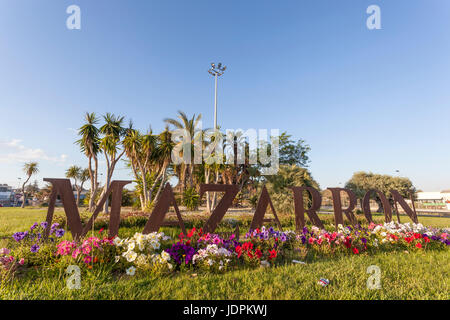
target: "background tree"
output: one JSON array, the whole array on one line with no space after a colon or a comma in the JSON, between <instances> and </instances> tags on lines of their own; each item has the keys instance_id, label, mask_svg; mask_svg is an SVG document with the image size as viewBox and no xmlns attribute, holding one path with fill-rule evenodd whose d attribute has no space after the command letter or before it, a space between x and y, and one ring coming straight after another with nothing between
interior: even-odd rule
<instances>
[{"instance_id":1,"label":"background tree","mask_svg":"<svg viewBox=\"0 0 450 320\"><path fill-rule=\"evenodd\" d=\"M94 113L86 113L85 118L86 123L80 128L78 134L82 137L76 142L80 147L81 151L85 154L88 159L88 163L89 179L91 183L90 196L88 207L89 211L94 211L95 207L95 196L97 191L98 183L98 153L100 149L100 143L99 130L96 126L98 119ZM94 162L94 169L92 166L92 162Z\"/></svg>"},{"instance_id":2,"label":"background tree","mask_svg":"<svg viewBox=\"0 0 450 320\"><path fill-rule=\"evenodd\" d=\"M194 140L199 139L198 135L201 135L202 131L197 127L201 119L201 113L197 116L194 114L190 120L184 112L178 111L178 116L179 120L171 118L167 118L164 120L167 124L172 125L174 129L183 130L188 134L190 138L189 142L183 140L175 147L180 148L181 152L180 157L184 158L186 150L191 153L190 158L192 163L184 163L184 162L180 164L181 170L181 178L180 176L181 187L183 191L186 189L186 184L187 176L189 176L190 187L194 186L193 185L193 179L194 163L193 159L194 147Z\"/></svg>"},{"instance_id":3,"label":"background tree","mask_svg":"<svg viewBox=\"0 0 450 320\"><path fill-rule=\"evenodd\" d=\"M281 213L294 213L294 204L293 193L291 187L295 186L300 187L302 186L313 187L319 190L319 185L313 178L310 173L306 168L302 168L294 164L292 165L280 165L277 175L265 176L266 186L276 210ZM305 197L305 201L309 201L309 199Z\"/></svg>"},{"instance_id":4,"label":"background tree","mask_svg":"<svg viewBox=\"0 0 450 320\"><path fill-rule=\"evenodd\" d=\"M113 174L117 163L125 153L121 148L122 143L121 139L125 136L126 130L123 126L124 117L120 117L110 113L106 113L103 117L105 124L100 127L99 131L102 136L100 140L100 148L103 152L106 162L106 180L101 197L105 194L111 183ZM104 206L104 212L108 214L109 208L109 199L107 199Z\"/></svg>"},{"instance_id":5,"label":"background tree","mask_svg":"<svg viewBox=\"0 0 450 320\"><path fill-rule=\"evenodd\" d=\"M24 208L25 206L26 200L26 196L25 187L26 185L29 181L32 175L36 174L39 172L38 163L36 162L29 162L24 164L23 169L27 177L25 181L22 186L23 201L21 207Z\"/></svg>"},{"instance_id":6,"label":"background tree","mask_svg":"<svg viewBox=\"0 0 450 320\"><path fill-rule=\"evenodd\" d=\"M74 180L74 184L73 185L76 191L76 199L77 207L80 203L80 197L81 193L83 190L83 186L86 181L89 180L90 175L89 174L89 170L87 169L83 169L80 167L74 165L67 169L66 173L66 177Z\"/></svg>"},{"instance_id":7,"label":"background tree","mask_svg":"<svg viewBox=\"0 0 450 320\"><path fill-rule=\"evenodd\" d=\"M396 177L388 175L384 175L364 172L356 172L346 184L345 187L353 191L359 200L362 208L362 200L367 191L374 189L380 190L388 199L393 206L393 201L391 197L390 191L394 189L398 191L404 198L410 198L411 193L415 194L415 188L409 178L403 177ZM375 200L379 206L377 212L382 212L382 204L380 198L375 196Z\"/></svg>"}]
</instances>

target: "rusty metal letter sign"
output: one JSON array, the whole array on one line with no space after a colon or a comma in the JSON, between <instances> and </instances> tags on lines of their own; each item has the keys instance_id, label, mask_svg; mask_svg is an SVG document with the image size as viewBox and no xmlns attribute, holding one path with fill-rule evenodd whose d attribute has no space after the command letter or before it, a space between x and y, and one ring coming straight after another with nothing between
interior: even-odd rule
<instances>
[{"instance_id":1,"label":"rusty metal letter sign","mask_svg":"<svg viewBox=\"0 0 450 320\"><path fill-rule=\"evenodd\" d=\"M391 190L391 194L394 202L396 203L398 202L403 209L413 222L417 224L418 223L418 219L416 214L409 206L399 192L395 190Z\"/></svg>"},{"instance_id":2,"label":"rusty metal letter sign","mask_svg":"<svg viewBox=\"0 0 450 320\"><path fill-rule=\"evenodd\" d=\"M109 235L112 236L117 235L120 222L120 214L122 198L122 193L123 187L132 181L112 181L110 186L99 202L93 214L87 224L83 227L78 209L72 189L71 183L69 179L51 179L45 178L44 181L51 183L53 187L50 197L50 201L46 220L48 225L44 235L48 236L53 217L56 200L58 195L60 196L67 218L67 223L74 239L81 238L85 236L92 227L94 221L103 207L107 198L113 191L109 229Z\"/></svg>"},{"instance_id":3,"label":"rusty metal letter sign","mask_svg":"<svg viewBox=\"0 0 450 320\"><path fill-rule=\"evenodd\" d=\"M208 191L219 192L225 192L222 198L213 211L209 219L205 224L203 229L205 233L209 232L212 233L217 227L219 223L223 218L227 210L231 205L234 199L239 191L239 185L230 185L208 184L202 184L200 187L200 200L204 193Z\"/></svg>"},{"instance_id":4,"label":"rusty metal letter sign","mask_svg":"<svg viewBox=\"0 0 450 320\"><path fill-rule=\"evenodd\" d=\"M54 213L57 196L61 198L67 218L67 224L75 240L85 236L91 229L94 221L103 207L108 196L112 193L112 200L109 227L109 237L118 235L120 223L120 214L123 188L132 181L112 181L110 186L100 200L89 221L83 226L69 179L44 179L44 181L50 182L53 186L46 219L48 225L43 237L48 237ZM305 225L305 212L313 224L320 228L325 228L317 213L321 206L322 197L319 191L314 188L302 186L304 187L292 187L294 198L296 231L300 233ZM207 192L225 192L218 204L205 224L203 230L210 233L214 232L239 191L239 185L201 184L200 189L200 198ZM157 232L161 227L169 207L173 205L178 219L178 223L183 233L187 233L171 187L167 182L144 229L143 233ZM343 212L353 225L357 221L353 211L356 206L356 196L351 190L340 188L329 188L332 194L335 220L336 225L343 224ZM280 229L281 225L265 185L262 190L250 228L252 230L261 227L265 221L264 217L269 204ZM390 202L381 191L375 189L367 192L363 199L363 206L364 214L368 222L373 222L370 207L370 198L373 192L377 194L382 203L385 215L385 221L389 223L392 219L392 212ZM418 223L417 214L408 205L398 191L390 190L395 205L397 201L403 209L414 222ZM342 209L341 192L347 192L350 201L349 208ZM304 194L305 190L310 201L310 208L305 208Z\"/></svg>"},{"instance_id":5,"label":"rusty metal letter sign","mask_svg":"<svg viewBox=\"0 0 450 320\"><path fill-rule=\"evenodd\" d=\"M324 228L323 224L316 212L321 206L321 202L322 198L318 190L314 188L310 187L292 187L294 195L296 231L300 233L305 226L305 219L304 214L306 212L311 222L316 226L322 229ZM305 190L309 193L311 201L311 205L309 209L305 209L304 202L303 193Z\"/></svg>"},{"instance_id":6,"label":"rusty metal letter sign","mask_svg":"<svg viewBox=\"0 0 450 320\"><path fill-rule=\"evenodd\" d=\"M179 225L182 231L185 235L187 234L184 223L183 221L173 193L173 191L169 183L167 183L164 188L159 199L154 208L151 215L144 228L143 234L147 234L153 232L158 232L158 231L162 224L166 214L170 206L173 205L177 216Z\"/></svg>"},{"instance_id":7,"label":"rusty metal letter sign","mask_svg":"<svg viewBox=\"0 0 450 320\"><path fill-rule=\"evenodd\" d=\"M280 229L280 231L282 231L282 227L277 215L274 207L266 187L264 185L259 199L256 208L252 222L250 228L250 230L254 230L257 228L261 228L263 224L264 220L264 218L267 208L268 205L270 205L271 209L276 221L278 226Z\"/></svg>"},{"instance_id":8,"label":"rusty metal letter sign","mask_svg":"<svg viewBox=\"0 0 450 320\"><path fill-rule=\"evenodd\" d=\"M344 213L351 224L355 225L357 222L357 220L353 213L357 203L357 198L353 191L348 189L340 188L328 188L332 194L335 222L336 226L340 225L338 224L344 225L343 214ZM348 208L343 210L342 207L341 192L346 192L349 198L350 203Z\"/></svg>"},{"instance_id":9,"label":"rusty metal letter sign","mask_svg":"<svg viewBox=\"0 0 450 320\"><path fill-rule=\"evenodd\" d=\"M365 195L363 199L363 208L364 214L366 218L369 223L373 222L373 221L370 208L370 197L372 193L376 193L377 195L380 199L381 200L385 216L385 222L391 222L392 220L392 212L390 204L388 200L384 194L380 191L376 189L372 189L374 190L369 190Z\"/></svg>"}]
</instances>

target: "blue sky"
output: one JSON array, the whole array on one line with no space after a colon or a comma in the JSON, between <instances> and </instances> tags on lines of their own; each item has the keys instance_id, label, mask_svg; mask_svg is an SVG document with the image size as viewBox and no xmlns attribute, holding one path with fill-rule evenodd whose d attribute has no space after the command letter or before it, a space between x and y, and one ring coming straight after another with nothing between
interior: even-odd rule
<instances>
[{"instance_id":1,"label":"blue sky","mask_svg":"<svg viewBox=\"0 0 450 320\"><path fill-rule=\"evenodd\" d=\"M116 0L0 0L0 182L17 186L23 161L39 161L41 172L36 178L41 182L43 177L63 177L65 169L73 164L86 166L87 162L74 144L76 137L74 130L81 127L85 111L101 114L108 112L124 115L142 129L152 127L155 132L164 128L163 118L175 116L179 108L190 115L202 113L204 128L213 125L213 79L207 72L210 62L222 62L229 67L219 84L219 123L222 128L280 129L305 140L312 147L310 171L324 189L347 181L355 171L361 170L390 174L400 169L400 175L410 177L417 188L436 192L450 187L450 129L450 2L442 0L417 1L413 0L269 1L234 1L194 0L190 1ZM382 30L368 30L366 8L373 4L380 5ZM74 3L81 8L81 30L68 30L66 8ZM127 180L130 172L119 167L114 178Z\"/></svg>"}]
</instances>

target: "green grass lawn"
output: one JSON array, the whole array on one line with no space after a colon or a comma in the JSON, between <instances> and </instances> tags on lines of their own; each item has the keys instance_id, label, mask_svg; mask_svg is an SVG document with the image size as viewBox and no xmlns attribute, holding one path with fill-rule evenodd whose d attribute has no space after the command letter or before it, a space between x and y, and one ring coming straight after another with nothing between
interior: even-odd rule
<instances>
[{"instance_id":1,"label":"green grass lawn","mask_svg":"<svg viewBox=\"0 0 450 320\"><path fill-rule=\"evenodd\" d=\"M236 270L222 275L206 274L178 273L168 276L117 276L103 270L94 269L83 273L80 291L67 289L65 270L52 270L41 267L16 276L14 280L0 285L0 299L221 299L347 299L450 299L450 251L442 250L422 252L383 252L373 255L359 255L328 257L307 261L307 265L293 264L268 268ZM10 236L13 232L26 230L33 222L45 220L46 209L0 208L0 236ZM377 265L381 270L381 289L369 290L366 285L368 277L367 268L372 265ZM419 217L419 221L426 226L449 227L450 218ZM136 231L142 231L142 228L121 228L121 234L131 234ZM323 287L316 283L321 278L330 279L330 285ZM164 228L166 232L174 234L178 231ZM2 239L0 243L0 247L10 240ZM383 216L374 216L378 220L382 220Z\"/></svg>"}]
</instances>

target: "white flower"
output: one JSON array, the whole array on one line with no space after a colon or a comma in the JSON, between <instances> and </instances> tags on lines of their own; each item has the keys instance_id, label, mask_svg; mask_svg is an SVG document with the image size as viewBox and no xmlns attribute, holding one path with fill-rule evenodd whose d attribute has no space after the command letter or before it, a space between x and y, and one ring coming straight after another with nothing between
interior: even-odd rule
<instances>
[{"instance_id":1,"label":"white flower","mask_svg":"<svg viewBox=\"0 0 450 320\"><path fill-rule=\"evenodd\" d=\"M133 241L134 242L129 242L128 245L128 251L130 251L134 250L135 246L135 242Z\"/></svg>"},{"instance_id":2,"label":"white flower","mask_svg":"<svg viewBox=\"0 0 450 320\"><path fill-rule=\"evenodd\" d=\"M126 274L130 276L134 276L136 271L136 268L132 266L133 267L131 267L126 270Z\"/></svg>"},{"instance_id":3,"label":"white flower","mask_svg":"<svg viewBox=\"0 0 450 320\"><path fill-rule=\"evenodd\" d=\"M120 258L120 256L115 256L115 263L119 262Z\"/></svg>"},{"instance_id":4,"label":"white flower","mask_svg":"<svg viewBox=\"0 0 450 320\"><path fill-rule=\"evenodd\" d=\"M165 251L164 250L161 254L161 258L165 261L169 261L170 259L170 254Z\"/></svg>"},{"instance_id":5,"label":"white flower","mask_svg":"<svg viewBox=\"0 0 450 320\"><path fill-rule=\"evenodd\" d=\"M211 259L207 259L209 260L207 262L209 266L212 266L214 263L215 262Z\"/></svg>"},{"instance_id":6,"label":"white flower","mask_svg":"<svg viewBox=\"0 0 450 320\"><path fill-rule=\"evenodd\" d=\"M137 257L137 253L133 251L129 251L124 254L124 255L128 262L133 262Z\"/></svg>"},{"instance_id":7,"label":"white flower","mask_svg":"<svg viewBox=\"0 0 450 320\"><path fill-rule=\"evenodd\" d=\"M114 238L113 242L115 246L121 246L123 242L122 238L121 240L118 236Z\"/></svg>"}]
</instances>

